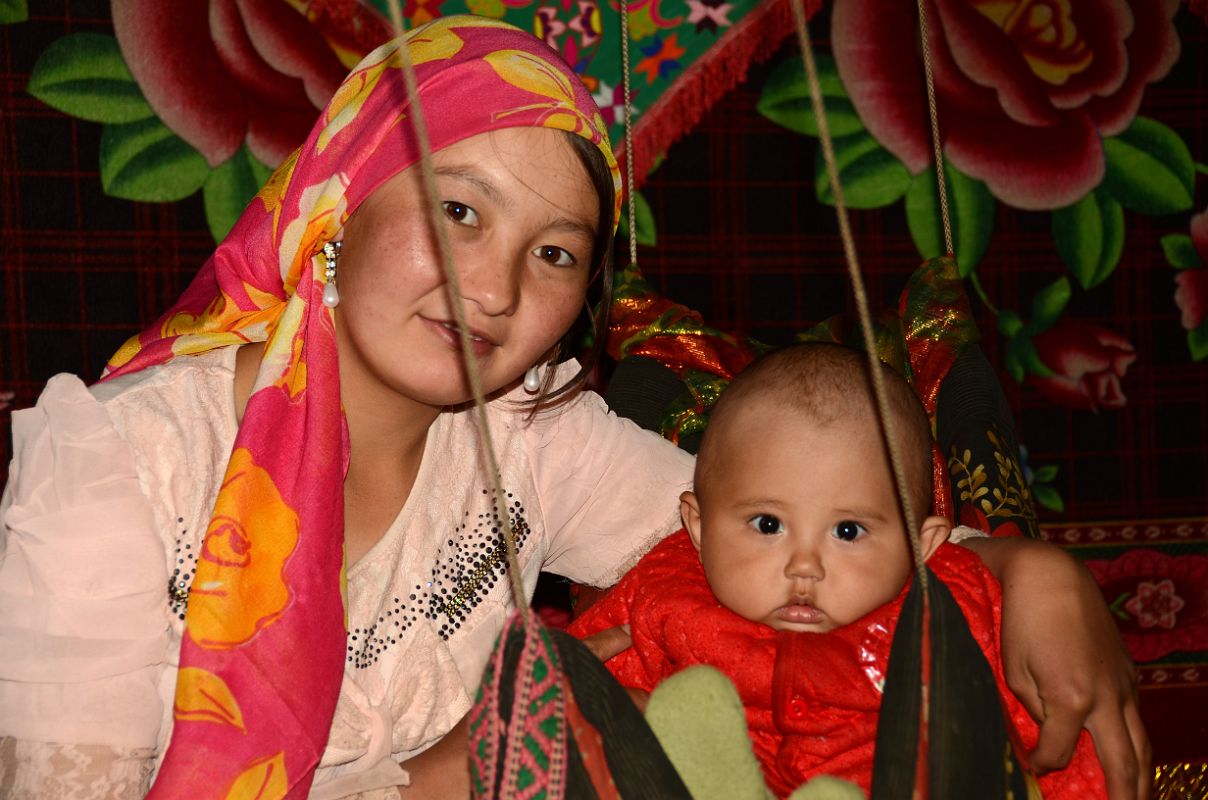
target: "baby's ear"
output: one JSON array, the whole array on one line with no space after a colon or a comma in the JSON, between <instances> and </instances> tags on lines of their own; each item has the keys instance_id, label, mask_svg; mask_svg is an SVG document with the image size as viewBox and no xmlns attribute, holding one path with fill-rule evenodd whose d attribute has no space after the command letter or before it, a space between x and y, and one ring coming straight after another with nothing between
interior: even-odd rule
<instances>
[{"instance_id":1,"label":"baby's ear","mask_svg":"<svg viewBox=\"0 0 1208 800\"><path fill-rule=\"evenodd\" d=\"M685 491L680 495L682 521L695 547L699 552L701 545L700 524L701 520L699 502L697 497L693 491Z\"/></svg>"},{"instance_id":2,"label":"baby's ear","mask_svg":"<svg viewBox=\"0 0 1208 800\"><path fill-rule=\"evenodd\" d=\"M924 562L928 560L941 544L947 540L952 530L952 523L947 518L940 516L929 516L924 520L920 530L920 545Z\"/></svg>"}]
</instances>

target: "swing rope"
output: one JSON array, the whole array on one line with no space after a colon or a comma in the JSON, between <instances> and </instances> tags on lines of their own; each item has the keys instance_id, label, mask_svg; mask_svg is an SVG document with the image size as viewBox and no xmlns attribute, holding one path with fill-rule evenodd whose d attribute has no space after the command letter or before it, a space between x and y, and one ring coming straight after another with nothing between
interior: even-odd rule
<instances>
[{"instance_id":1,"label":"swing rope","mask_svg":"<svg viewBox=\"0 0 1208 800\"><path fill-rule=\"evenodd\" d=\"M448 238L440 213L441 207L432 160L431 146L419 96L415 72L408 48L404 45L398 48L412 121L420 156L421 175L431 231L438 243L440 265L444 274L449 301L455 315L463 367L472 392L474 412L479 426L479 442L488 464L494 494L493 501L496 517L500 524L505 546L505 558L514 602L522 620L528 623L530 611L517 558L515 532L506 503L496 451L488 423L485 398L477 365L472 356L473 350L458 276L456 271ZM400 0L389 0L390 19L396 38L404 33Z\"/></svg>"},{"instance_id":2,"label":"swing rope","mask_svg":"<svg viewBox=\"0 0 1208 800\"><path fill-rule=\"evenodd\" d=\"M917 523L921 518L916 515L907 485L900 446L894 432L881 365L876 353L872 318L842 190L837 165L803 6L801 0L793 0L792 5L797 35L804 63L813 110L818 126L819 138L831 188L850 281L852 286L867 357L875 402L903 517L909 537L917 576L925 597L928 583Z\"/></svg>"},{"instance_id":3,"label":"swing rope","mask_svg":"<svg viewBox=\"0 0 1208 800\"><path fill-rule=\"evenodd\" d=\"M929 42L929 29L926 8L926 0L917 0L917 8L920 39L928 101L931 137L933 146L941 217L946 253L955 257L950 218L949 204L940 132L932 63Z\"/></svg>"},{"instance_id":4,"label":"swing rope","mask_svg":"<svg viewBox=\"0 0 1208 800\"><path fill-rule=\"evenodd\" d=\"M399 54L420 157L422 183L429 214L429 226L438 244L440 262L458 330L462 362L473 398L474 412L480 428L480 444L487 460L494 491L495 515L501 524L509 576L514 602L522 617L527 620L530 612L517 559L515 533L506 503L497 456L486 413L486 402L477 365L472 358L472 345L458 279L447 234L439 216L440 207L430 143L419 97L414 68L407 47L400 47ZM848 269L868 357L875 400L903 516L910 539L918 578L924 591L928 580L922 558L915 510L907 490L901 452L893 431L884 382L875 352L871 314L838 173L838 169L804 11L801 0L793 0L792 8L829 180ZM629 3L620 3L624 109L628 247L630 263L637 264L636 205L634 190L632 103L629 49ZM933 143L936 150L936 168L946 248L952 252L952 239L930 56L927 47L927 27L924 0L918 2ZM390 16L396 37L404 32L400 0L388 0Z\"/></svg>"},{"instance_id":5,"label":"swing rope","mask_svg":"<svg viewBox=\"0 0 1208 800\"><path fill-rule=\"evenodd\" d=\"M627 237L630 267L637 266L636 200L635 193L633 131L633 110L631 88L630 51L630 30L628 0L621 0L619 5L621 22L622 75L624 102L624 145L626 172L625 190L627 203Z\"/></svg>"},{"instance_id":6,"label":"swing rope","mask_svg":"<svg viewBox=\"0 0 1208 800\"><path fill-rule=\"evenodd\" d=\"M417 139L424 190L429 216L429 225L438 242L440 261L458 331L463 366L472 392L475 415L479 423L481 447L487 460L494 491L495 514L501 525L507 566L513 599L522 619L528 621L530 613L517 556L515 530L505 503L498 460L486 413L486 403L477 366L472 357L472 345L459 283L447 235L439 215L440 204L431 157L431 148L418 91L414 68L406 46L399 49L409 105L412 109L412 125ZM636 211L634 188L632 103L630 70L628 2L621 2L623 91L625 100L624 126L629 264L637 264ZM396 36L402 36L404 29L400 0L389 0L390 20Z\"/></svg>"}]
</instances>

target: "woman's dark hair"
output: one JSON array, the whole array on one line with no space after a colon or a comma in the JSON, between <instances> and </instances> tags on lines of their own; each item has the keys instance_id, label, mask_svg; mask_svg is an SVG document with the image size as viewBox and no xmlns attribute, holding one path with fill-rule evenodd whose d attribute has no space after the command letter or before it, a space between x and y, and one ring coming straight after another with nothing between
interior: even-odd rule
<instances>
[{"instance_id":1,"label":"woman's dark hair","mask_svg":"<svg viewBox=\"0 0 1208 800\"><path fill-rule=\"evenodd\" d=\"M590 274L598 277L588 285L585 307L586 324L591 326L591 348L580 356L580 369L572 379L556 389L551 389L554 378L554 370L547 370L539 393L533 402L535 408L565 399L586 380L598 361L607 342L609 309L611 304L613 283L614 203L614 187L612 175L604 156L597 146L582 136L567 132L571 147L585 168L599 201L599 216L595 238L592 247L593 261ZM553 360L558 361L561 357L574 353L575 345L584 332L584 324L575 324L558 345Z\"/></svg>"}]
</instances>

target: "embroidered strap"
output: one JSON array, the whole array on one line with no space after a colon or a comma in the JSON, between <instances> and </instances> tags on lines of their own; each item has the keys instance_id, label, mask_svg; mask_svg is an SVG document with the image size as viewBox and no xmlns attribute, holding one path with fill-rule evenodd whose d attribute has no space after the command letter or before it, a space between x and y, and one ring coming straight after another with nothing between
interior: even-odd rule
<instances>
[{"instance_id":1,"label":"embroidered strap","mask_svg":"<svg viewBox=\"0 0 1208 800\"><path fill-rule=\"evenodd\" d=\"M491 657L470 715L469 740L471 755L471 789L474 798L502 797L520 800L558 800L565 796L567 751L565 690L559 660L548 631L533 616L526 625L517 611L509 619Z\"/></svg>"}]
</instances>

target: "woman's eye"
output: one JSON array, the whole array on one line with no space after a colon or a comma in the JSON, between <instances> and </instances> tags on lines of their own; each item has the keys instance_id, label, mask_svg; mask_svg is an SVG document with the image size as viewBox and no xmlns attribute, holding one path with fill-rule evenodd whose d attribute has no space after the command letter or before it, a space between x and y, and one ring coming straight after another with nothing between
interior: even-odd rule
<instances>
[{"instance_id":1,"label":"woman's eye","mask_svg":"<svg viewBox=\"0 0 1208 800\"><path fill-rule=\"evenodd\" d=\"M779 518L775 516L766 514L761 514L753 517L749 522L754 528L762 534L774 534L783 532L784 528L783 524Z\"/></svg>"},{"instance_id":2,"label":"woman's eye","mask_svg":"<svg viewBox=\"0 0 1208 800\"><path fill-rule=\"evenodd\" d=\"M833 533L835 537L841 540L850 542L860 537L862 534L867 532L863 526L856 522L848 520L845 520L838 523L834 526Z\"/></svg>"},{"instance_id":3,"label":"woman's eye","mask_svg":"<svg viewBox=\"0 0 1208 800\"><path fill-rule=\"evenodd\" d=\"M577 259L568 251L560 247L548 245L538 247L532 252L536 257L552 265L562 267L573 266L577 263Z\"/></svg>"},{"instance_id":4,"label":"woman's eye","mask_svg":"<svg viewBox=\"0 0 1208 800\"><path fill-rule=\"evenodd\" d=\"M455 201L445 201L441 204L447 217L458 224L470 226L478 226L478 213L471 207L463 203Z\"/></svg>"}]
</instances>

